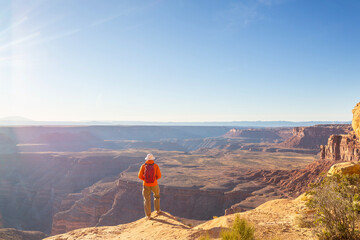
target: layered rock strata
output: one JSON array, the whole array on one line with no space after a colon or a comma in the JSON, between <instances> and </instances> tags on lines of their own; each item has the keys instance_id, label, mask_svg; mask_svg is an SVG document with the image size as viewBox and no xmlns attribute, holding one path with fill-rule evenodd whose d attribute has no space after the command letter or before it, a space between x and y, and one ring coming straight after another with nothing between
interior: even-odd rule
<instances>
[{"instance_id":1,"label":"layered rock strata","mask_svg":"<svg viewBox=\"0 0 360 240\"><path fill-rule=\"evenodd\" d=\"M143 199L141 193L142 186L141 183L119 179L114 181L100 182L88 188L81 192L81 197L72 195L63 200L60 207L63 211L56 213L53 220L52 235L59 234L83 227L115 225L131 222L144 216L143 205ZM210 219L214 216L223 215L225 210L235 203L243 200L250 196L250 192L242 191L231 192L199 190L195 189L164 186L160 186L161 192L161 207L166 210L175 214L180 217L184 217L194 219Z\"/></svg>"},{"instance_id":2,"label":"layered rock strata","mask_svg":"<svg viewBox=\"0 0 360 240\"><path fill-rule=\"evenodd\" d=\"M317 125L310 127L295 127L293 130L293 136L280 144L280 146L294 148L319 149L320 145L325 145L327 142L329 137L334 134L345 134L351 131L351 126L346 124L337 124L335 125Z\"/></svg>"},{"instance_id":3,"label":"layered rock strata","mask_svg":"<svg viewBox=\"0 0 360 240\"><path fill-rule=\"evenodd\" d=\"M357 137L353 131L352 133L345 135L333 135L329 138L327 146L321 146L320 158L323 160L342 161L360 161L360 146L359 141Z\"/></svg>"},{"instance_id":4,"label":"layered rock strata","mask_svg":"<svg viewBox=\"0 0 360 240\"><path fill-rule=\"evenodd\" d=\"M224 137L229 138L239 137L253 139L259 139L259 141L268 142L275 142L283 140L280 134L279 133L280 129L236 129L234 128L224 135Z\"/></svg>"},{"instance_id":5,"label":"layered rock strata","mask_svg":"<svg viewBox=\"0 0 360 240\"><path fill-rule=\"evenodd\" d=\"M359 140L360 134L360 103L358 103L352 111L353 115L352 126L353 131L349 132L346 134L334 134L329 138L326 146L321 146L320 159L326 160L339 161L360 161L360 144Z\"/></svg>"},{"instance_id":6,"label":"layered rock strata","mask_svg":"<svg viewBox=\"0 0 360 240\"><path fill-rule=\"evenodd\" d=\"M143 160L140 158L125 156L118 156L112 153L94 153L90 154L82 153L68 155L59 153L50 154L25 154L3 155L0 158L0 211L3 221L3 227L27 230L35 230L50 234L52 223L53 213L59 211L60 204L63 198L69 194L76 199L76 193L100 180L107 176L114 176L127 169L129 165Z\"/></svg>"}]
</instances>

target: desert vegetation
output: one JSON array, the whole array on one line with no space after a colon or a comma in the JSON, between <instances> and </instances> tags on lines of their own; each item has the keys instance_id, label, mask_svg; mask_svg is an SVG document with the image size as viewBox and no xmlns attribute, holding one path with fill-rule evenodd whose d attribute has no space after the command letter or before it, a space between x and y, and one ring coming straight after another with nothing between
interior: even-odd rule
<instances>
[{"instance_id":1,"label":"desert vegetation","mask_svg":"<svg viewBox=\"0 0 360 240\"><path fill-rule=\"evenodd\" d=\"M236 215L233 223L231 228L226 230L223 230L220 235L222 240L255 240L255 227L246 220L246 219L242 218L238 215ZM198 240L209 240L211 239L209 234L200 237Z\"/></svg>"},{"instance_id":2,"label":"desert vegetation","mask_svg":"<svg viewBox=\"0 0 360 240\"><path fill-rule=\"evenodd\" d=\"M360 238L360 234L358 225L360 208L360 177L357 173L352 175L336 175L325 177L324 180L317 184L313 185L311 190L307 193L310 195L307 206L315 210L314 221L314 228L320 240L354 240Z\"/></svg>"},{"instance_id":3,"label":"desert vegetation","mask_svg":"<svg viewBox=\"0 0 360 240\"><path fill-rule=\"evenodd\" d=\"M246 219L241 218L238 214L235 218L234 222L231 229L229 230L224 230L221 234L221 236L222 240L254 240L255 238L255 229L253 225L249 223Z\"/></svg>"}]
</instances>

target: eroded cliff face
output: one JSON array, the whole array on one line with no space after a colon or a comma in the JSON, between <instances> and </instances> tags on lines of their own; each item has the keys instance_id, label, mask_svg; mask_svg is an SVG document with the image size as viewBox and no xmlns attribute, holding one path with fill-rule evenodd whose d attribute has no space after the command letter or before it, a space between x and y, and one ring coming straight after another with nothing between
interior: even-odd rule
<instances>
[{"instance_id":1,"label":"eroded cliff face","mask_svg":"<svg viewBox=\"0 0 360 240\"><path fill-rule=\"evenodd\" d=\"M341 161L360 161L360 146L359 141L355 133L353 132L346 135L333 135L329 138L327 146L321 146L320 158L324 160L336 161L340 162Z\"/></svg>"},{"instance_id":2,"label":"eroded cliff face","mask_svg":"<svg viewBox=\"0 0 360 240\"><path fill-rule=\"evenodd\" d=\"M345 134L351 131L351 126L346 124L335 124L333 125L317 125L310 127L295 127L293 130L293 137L292 137L280 144L281 146L294 148L298 148L319 149L320 145L325 145L327 142L329 137L334 134Z\"/></svg>"},{"instance_id":3,"label":"eroded cliff face","mask_svg":"<svg viewBox=\"0 0 360 240\"><path fill-rule=\"evenodd\" d=\"M49 153L45 154L26 154L0 155L0 211L3 221L3 227L23 229L24 230L36 230L48 233L51 231L53 213L58 211L62 199L70 193L78 192L86 187L90 186L104 177L117 175L124 170L131 164L143 158L140 158L103 153L93 154L80 153L67 155L68 154L56 153L54 154Z\"/></svg>"},{"instance_id":4,"label":"eroded cliff face","mask_svg":"<svg viewBox=\"0 0 360 240\"><path fill-rule=\"evenodd\" d=\"M347 134L335 134L330 136L326 145L319 146L321 150L320 155L320 159L325 160L341 162L348 161L360 161L360 144L359 140L360 126L360 103L358 103L352 111L353 113L352 127L351 131L347 132Z\"/></svg>"},{"instance_id":5,"label":"eroded cliff face","mask_svg":"<svg viewBox=\"0 0 360 240\"><path fill-rule=\"evenodd\" d=\"M352 125L354 131L358 139L360 139L360 101L354 108L352 112L353 112L353 116Z\"/></svg>"},{"instance_id":6,"label":"eroded cliff face","mask_svg":"<svg viewBox=\"0 0 360 240\"><path fill-rule=\"evenodd\" d=\"M53 225L51 234L54 235L85 227L98 226L106 226L122 224L134 221L144 216L142 191L142 183L129 181L122 179L113 180L108 181L97 183L81 192L79 195L70 195L62 201L60 208L62 210L54 215L53 221ZM161 208L178 216L194 219L210 219L214 216L223 215L226 208L247 198L252 193L245 191L228 192L220 191L210 191L194 189L165 186L160 186L161 192Z\"/></svg>"},{"instance_id":7,"label":"eroded cliff face","mask_svg":"<svg viewBox=\"0 0 360 240\"><path fill-rule=\"evenodd\" d=\"M236 138L240 137L250 139L256 139L256 141L263 142L275 142L284 141L283 137L285 133L285 132L289 132L289 129L284 128L284 129L280 128L276 129L262 129L264 128L258 129L239 129L233 128L223 136L226 138Z\"/></svg>"}]
</instances>

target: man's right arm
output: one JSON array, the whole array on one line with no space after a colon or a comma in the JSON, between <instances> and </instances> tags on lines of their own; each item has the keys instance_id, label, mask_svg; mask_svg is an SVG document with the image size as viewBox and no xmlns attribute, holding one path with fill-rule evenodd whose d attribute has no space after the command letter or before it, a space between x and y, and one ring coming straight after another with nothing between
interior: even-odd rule
<instances>
[{"instance_id":1,"label":"man's right arm","mask_svg":"<svg viewBox=\"0 0 360 240\"><path fill-rule=\"evenodd\" d=\"M144 165L142 165L140 169L138 174L138 178L144 181L145 180L144 177Z\"/></svg>"}]
</instances>

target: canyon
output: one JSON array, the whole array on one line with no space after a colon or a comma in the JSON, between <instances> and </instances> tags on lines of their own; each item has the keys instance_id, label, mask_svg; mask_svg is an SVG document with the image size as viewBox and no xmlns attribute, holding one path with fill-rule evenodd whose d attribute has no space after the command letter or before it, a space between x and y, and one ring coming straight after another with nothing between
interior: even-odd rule
<instances>
[{"instance_id":1,"label":"canyon","mask_svg":"<svg viewBox=\"0 0 360 240\"><path fill-rule=\"evenodd\" d=\"M319 149L315 149L303 143L309 141L321 144L323 138L328 137L335 132L346 133L351 125L327 125L325 126L304 127L302 131L285 128L252 128L236 129L228 127L175 127L123 126L68 126L0 127L0 211L3 227L7 228L11 227L21 230L36 230L49 234L57 234L85 227L115 225L131 222L143 216L141 185L137 177L137 172L147 153L151 152L157 156L157 161L163 173L163 177L160 181L162 195L161 202L162 208L180 217L202 220L235 212L250 210L271 199L295 196L305 190L308 183L316 179L319 173L329 167L329 161L317 160ZM302 137L306 139L298 144L287 144Z\"/></svg>"}]
</instances>

